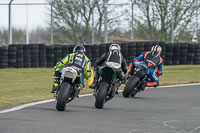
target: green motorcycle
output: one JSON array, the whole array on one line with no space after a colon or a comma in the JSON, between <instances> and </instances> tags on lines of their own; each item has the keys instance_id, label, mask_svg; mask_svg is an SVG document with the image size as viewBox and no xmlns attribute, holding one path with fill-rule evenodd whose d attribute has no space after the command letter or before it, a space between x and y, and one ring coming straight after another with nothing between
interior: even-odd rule
<instances>
[{"instance_id":1,"label":"green motorcycle","mask_svg":"<svg viewBox=\"0 0 200 133\"><path fill-rule=\"evenodd\" d=\"M119 81L117 77L117 73L116 73L115 69L111 68L106 66L107 67L103 67L98 70L99 75L100 75L97 81L97 84L94 90L94 95L96 99L95 103L95 107L99 109L102 109L105 103L110 100L114 97L117 91L119 86L119 82L117 81Z\"/></svg>"}]
</instances>

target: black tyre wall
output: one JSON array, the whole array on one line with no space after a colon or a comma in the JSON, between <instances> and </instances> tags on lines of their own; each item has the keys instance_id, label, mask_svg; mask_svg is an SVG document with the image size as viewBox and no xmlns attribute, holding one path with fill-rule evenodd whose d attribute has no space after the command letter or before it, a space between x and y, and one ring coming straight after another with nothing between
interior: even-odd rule
<instances>
[{"instance_id":1,"label":"black tyre wall","mask_svg":"<svg viewBox=\"0 0 200 133\"><path fill-rule=\"evenodd\" d=\"M180 44L180 64L187 64L187 60L188 48L188 44L184 43Z\"/></svg>"},{"instance_id":2,"label":"black tyre wall","mask_svg":"<svg viewBox=\"0 0 200 133\"><path fill-rule=\"evenodd\" d=\"M56 45L34 44L13 44L8 46L1 46L0 60L1 64L0 68L15 68L46 67L54 67L58 61L59 61L69 54L73 52L75 45ZM200 64L200 44L192 44L184 43L168 44L161 42L156 41L154 42L136 42L120 43L121 49L122 54L126 60L128 66L133 60L133 59L146 51L149 51L153 45L159 45L162 47L162 51L161 56L165 65L194 64ZM104 53L109 51L110 42L107 44L85 45L86 50L86 54L91 61L93 67L95 64L96 60L98 60Z\"/></svg>"},{"instance_id":3,"label":"black tyre wall","mask_svg":"<svg viewBox=\"0 0 200 133\"><path fill-rule=\"evenodd\" d=\"M69 45L62 45L62 58L63 58L69 54Z\"/></svg>"},{"instance_id":4,"label":"black tyre wall","mask_svg":"<svg viewBox=\"0 0 200 133\"><path fill-rule=\"evenodd\" d=\"M94 66L96 61L100 58L100 54L99 45L95 45L91 48L92 58L91 60L92 66Z\"/></svg>"},{"instance_id":5,"label":"black tyre wall","mask_svg":"<svg viewBox=\"0 0 200 133\"><path fill-rule=\"evenodd\" d=\"M39 45L37 44L30 44L30 48L31 58L31 66L32 68L36 68L39 67Z\"/></svg>"},{"instance_id":6,"label":"black tyre wall","mask_svg":"<svg viewBox=\"0 0 200 133\"><path fill-rule=\"evenodd\" d=\"M0 68L7 68L8 66L8 47L7 46L3 46L1 47L0 48Z\"/></svg>"},{"instance_id":7,"label":"black tyre wall","mask_svg":"<svg viewBox=\"0 0 200 133\"><path fill-rule=\"evenodd\" d=\"M50 46L46 46L46 55L47 67L51 67L55 66L54 61L54 46L52 45L48 45Z\"/></svg>"},{"instance_id":8,"label":"black tyre wall","mask_svg":"<svg viewBox=\"0 0 200 133\"><path fill-rule=\"evenodd\" d=\"M137 42L136 45L136 56L138 56L146 51L144 49L145 43L144 42Z\"/></svg>"},{"instance_id":9,"label":"black tyre wall","mask_svg":"<svg viewBox=\"0 0 200 133\"><path fill-rule=\"evenodd\" d=\"M23 62L24 64L23 55L23 45L21 44L19 45L15 44L13 45L17 48L16 55L16 63L15 67L18 68L23 68Z\"/></svg>"},{"instance_id":10,"label":"black tyre wall","mask_svg":"<svg viewBox=\"0 0 200 133\"><path fill-rule=\"evenodd\" d=\"M198 45L195 45L195 53L194 51L195 54L194 55L193 64L200 64L200 44L196 44Z\"/></svg>"},{"instance_id":11,"label":"black tyre wall","mask_svg":"<svg viewBox=\"0 0 200 133\"><path fill-rule=\"evenodd\" d=\"M193 62L195 54L195 45L188 45L188 49L187 60L186 64L193 64Z\"/></svg>"},{"instance_id":12,"label":"black tyre wall","mask_svg":"<svg viewBox=\"0 0 200 133\"><path fill-rule=\"evenodd\" d=\"M174 44L173 52L172 63L174 65L179 65L180 63L180 44Z\"/></svg>"},{"instance_id":13,"label":"black tyre wall","mask_svg":"<svg viewBox=\"0 0 200 133\"><path fill-rule=\"evenodd\" d=\"M128 57L127 64L130 64L136 56L136 43L132 42L130 43L128 43Z\"/></svg>"},{"instance_id":14,"label":"black tyre wall","mask_svg":"<svg viewBox=\"0 0 200 133\"><path fill-rule=\"evenodd\" d=\"M27 44L23 45L23 59L24 63L23 61L23 67L26 68L30 68L31 66L31 56L30 45L25 45Z\"/></svg>"},{"instance_id":15,"label":"black tyre wall","mask_svg":"<svg viewBox=\"0 0 200 133\"><path fill-rule=\"evenodd\" d=\"M166 47L165 62L164 64L167 65L172 65L172 60L173 54L174 44L167 44Z\"/></svg>"},{"instance_id":16,"label":"black tyre wall","mask_svg":"<svg viewBox=\"0 0 200 133\"><path fill-rule=\"evenodd\" d=\"M127 63L129 59L128 47L128 43L121 43L121 52L126 61Z\"/></svg>"},{"instance_id":17,"label":"black tyre wall","mask_svg":"<svg viewBox=\"0 0 200 133\"><path fill-rule=\"evenodd\" d=\"M161 56L163 59L163 64L165 64L166 54L166 43L164 42L160 42L159 45L160 45L162 49Z\"/></svg>"},{"instance_id":18,"label":"black tyre wall","mask_svg":"<svg viewBox=\"0 0 200 133\"><path fill-rule=\"evenodd\" d=\"M46 67L47 65L46 52L46 45L42 44L39 44L39 56L38 54L39 58L39 67Z\"/></svg>"},{"instance_id":19,"label":"black tyre wall","mask_svg":"<svg viewBox=\"0 0 200 133\"><path fill-rule=\"evenodd\" d=\"M55 64L61 60L62 58L62 46L60 45L54 45L54 64Z\"/></svg>"},{"instance_id":20,"label":"black tyre wall","mask_svg":"<svg viewBox=\"0 0 200 133\"><path fill-rule=\"evenodd\" d=\"M17 47L13 45L9 45L8 50L8 67L11 68L15 68L16 62L16 57Z\"/></svg>"}]
</instances>

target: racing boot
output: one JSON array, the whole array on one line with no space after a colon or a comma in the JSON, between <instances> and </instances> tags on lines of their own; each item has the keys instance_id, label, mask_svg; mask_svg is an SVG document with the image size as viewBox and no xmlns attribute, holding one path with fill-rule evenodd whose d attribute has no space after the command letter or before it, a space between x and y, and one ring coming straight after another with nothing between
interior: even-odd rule
<instances>
[{"instance_id":1,"label":"racing boot","mask_svg":"<svg viewBox=\"0 0 200 133\"><path fill-rule=\"evenodd\" d=\"M59 83L60 79L59 81L60 78L56 77L54 80L54 82L53 86L51 90L51 93L56 93L57 89L59 85Z\"/></svg>"},{"instance_id":2,"label":"racing boot","mask_svg":"<svg viewBox=\"0 0 200 133\"><path fill-rule=\"evenodd\" d=\"M95 74L93 82L89 87L89 88L94 89L96 87L97 81L99 77L99 75L97 74Z\"/></svg>"},{"instance_id":3,"label":"racing boot","mask_svg":"<svg viewBox=\"0 0 200 133\"><path fill-rule=\"evenodd\" d=\"M149 87L157 87L158 85L158 83L156 82L147 82L146 86L147 85Z\"/></svg>"},{"instance_id":4,"label":"racing boot","mask_svg":"<svg viewBox=\"0 0 200 133\"><path fill-rule=\"evenodd\" d=\"M114 87L115 89L115 94L119 95L117 94L119 94L118 89L120 86L122 82L120 80L116 82Z\"/></svg>"}]
</instances>

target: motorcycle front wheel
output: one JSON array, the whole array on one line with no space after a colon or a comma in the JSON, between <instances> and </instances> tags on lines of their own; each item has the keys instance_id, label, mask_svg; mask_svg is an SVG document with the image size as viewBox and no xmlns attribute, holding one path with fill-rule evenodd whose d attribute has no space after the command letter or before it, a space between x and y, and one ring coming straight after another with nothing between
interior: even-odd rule
<instances>
[{"instance_id":1,"label":"motorcycle front wheel","mask_svg":"<svg viewBox=\"0 0 200 133\"><path fill-rule=\"evenodd\" d=\"M123 89L122 95L127 98L128 97L133 93L131 92L135 93L133 92L136 86L140 80L140 78L136 75L132 75L129 79L125 86L124 91ZM136 94L133 96L132 96L133 98Z\"/></svg>"}]
</instances>

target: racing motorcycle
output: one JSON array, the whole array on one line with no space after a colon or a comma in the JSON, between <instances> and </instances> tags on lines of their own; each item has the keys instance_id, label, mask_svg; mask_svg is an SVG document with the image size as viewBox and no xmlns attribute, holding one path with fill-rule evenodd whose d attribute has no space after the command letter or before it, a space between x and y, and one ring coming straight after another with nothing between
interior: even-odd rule
<instances>
[{"instance_id":1,"label":"racing motorcycle","mask_svg":"<svg viewBox=\"0 0 200 133\"><path fill-rule=\"evenodd\" d=\"M145 87L146 87L146 83L150 80L148 77L148 72L147 67L145 62L139 62L135 63L135 66L133 75L130 75L123 91L122 94L125 97L129 97L129 96L133 97L138 93L142 91L144 91Z\"/></svg>"},{"instance_id":2,"label":"racing motorcycle","mask_svg":"<svg viewBox=\"0 0 200 133\"><path fill-rule=\"evenodd\" d=\"M103 67L98 70L99 75L100 75L97 81L97 84L95 88L94 89L94 95L96 99L95 103L95 107L99 109L102 109L105 103L110 100L114 97L118 89L118 88L120 85L119 78L118 80L117 75L115 69L106 65L106 66Z\"/></svg>"},{"instance_id":3,"label":"racing motorcycle","mask_svg":"<svg viewBox=\"0 0 200 133\"><path fill-rule=\"evenodd\" d=\"M59 111L65 111L66 105L67 103L71 102L74 98L78 97L79 92L83 87L81 83L79 68L72 66L68 67L64 67L62 70L61 78L60 80L60 84L56 92L56 101L57 101L56 105L56 109Z\"/></svg>"}]
</instances>

